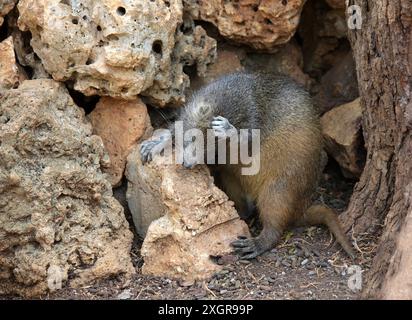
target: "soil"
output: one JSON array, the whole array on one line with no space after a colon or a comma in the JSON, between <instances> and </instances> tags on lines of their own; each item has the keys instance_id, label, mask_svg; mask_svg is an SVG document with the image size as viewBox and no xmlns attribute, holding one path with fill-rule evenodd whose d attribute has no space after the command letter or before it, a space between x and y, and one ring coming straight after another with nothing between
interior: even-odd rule
<instances>
[{"instance_id":1,"label":"soil","mask_svg":"<svg viewBox=\"0 0 412 320\"><path fill-rule=\"evenodd\" d=\"M221 259L216 262L224 265L223 269L208 281L193 283L184 283L171 279L141 275L141 267L143 263L140 254L141 240L136 235L133 247L132 255L136 273L129 281L120 277L106 280L91 286L78 289L66 288L40 299L347 299L359 299L359 293L351 290L348 286L348 267L352 265L359 265L364 272L368 270L374 249L374 239L365 238L352 239L358 252L356 261L352 261L347 257L326 228L320 227L309 227L291 230L285 233L281 242L272 250L250 261L238 260L236 256L229 256ZM317 191L317 201L323 202L333 208L338 212L344 211L347 205L353 189L354 182L343 178L336 164L330 163L325 172L321 183ZM253 219L249 223L252 233L258 232L260 226Z\"/></svg>"}]
</instances>

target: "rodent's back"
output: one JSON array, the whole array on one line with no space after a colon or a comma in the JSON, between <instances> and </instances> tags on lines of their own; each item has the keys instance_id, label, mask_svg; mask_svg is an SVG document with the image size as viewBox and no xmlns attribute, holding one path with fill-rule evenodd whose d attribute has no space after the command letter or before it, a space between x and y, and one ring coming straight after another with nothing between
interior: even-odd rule
<instances>
[{"instance_id":1,"label":"rodent's back","mask_svg":"<svg viewBox=\"0 0 412 320\"><path fill-rule=\"evenodd\" d=\"M261 129L261 134L263 138L268 134L272 134L277 127L288 125L295 126L312 124L316 126L318 121L317 112L307 92L298 84L288 77L282 75L266 73L254 73L238 72L220 78L199 90L193 97L192 103L201 100L213 106L213 115L220 115L226 118L238 129Z\"/></svg>"}]
</instances>

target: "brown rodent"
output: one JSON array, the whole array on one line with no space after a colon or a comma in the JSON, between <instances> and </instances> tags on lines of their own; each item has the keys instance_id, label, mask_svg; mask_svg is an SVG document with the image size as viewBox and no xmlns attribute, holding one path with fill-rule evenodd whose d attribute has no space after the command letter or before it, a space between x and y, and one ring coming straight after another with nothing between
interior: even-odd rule
<instances>
[{"instance_id":1,"label":"brown rodent","mask_svg":"<svg viewBox=\"0 0 412 320\"><path fill-rule=\"evenodd\" d=\"M213 129L219 139L224 139L221 134L231 129L260 129L260 171L254 175L242 175L242 164L224 164L210 166L217 176L222 188L235 203L236 207L241 214L249 210L251 201L256 205L263 228L259 236L252 238L241 238L231 244L244 259L253 258L274 246L278 241L286 228L293 225L304 225L323 224L327 225L347 254L353 258L354 252L341 227L336 213L331 209L322 205L312 205L312 196L318 184L321 173L324 167L323 142L318 114L307 92L287 76L264 73L247 73L241 72L225 76L207 85L195 93L182 111L178 120L182 121L184 131L194 128L202 130ZM142 162L151 161L156 144L161 144L160 140L143 142L141 148ZM184 165L189 168L197 164L196 162L189 163L185 160ZM184 148L187 148L189 142L185 142Z\"/></svg>"}]
</instances>

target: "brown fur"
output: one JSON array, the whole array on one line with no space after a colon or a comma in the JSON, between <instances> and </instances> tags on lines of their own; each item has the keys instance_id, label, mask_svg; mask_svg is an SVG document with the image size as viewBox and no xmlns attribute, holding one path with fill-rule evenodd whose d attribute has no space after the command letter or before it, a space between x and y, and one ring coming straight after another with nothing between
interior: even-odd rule
<instances>
[{"instance_id":1,"label":"brown fur","mask_svg":"<svg viewBox=\"0 0 412 320\"><path fill-rule=\"evenodd\" d=\"M258 73L236 73L219 79L196 92L184 109L179 119L183 122L184 130L195 128L205 130L209 128L213 118L218 116L227 119L235 129L260 129L261 144L260 163L260 171L255 175L241 175L241 165L218 165L212 167L217 183L235 203L241 215L250 211L252 201L256 205L263 225L263 230L258 237L250 239L239 239L232 244L246 258L252 258L273 247L279 239L285 229L294 224L326 224L347 253L353 258L353 251L343 232L336 214L330 209L321 205L311 206L311 198L315 190L325 163L323 156L323 143L318 114L308 94L298 85L286 76ZM150 141L143 149L142 154L143 158L150 158ZM190 167L196 163L191 163L186 166Z\"/></svg>"}]
</instances>

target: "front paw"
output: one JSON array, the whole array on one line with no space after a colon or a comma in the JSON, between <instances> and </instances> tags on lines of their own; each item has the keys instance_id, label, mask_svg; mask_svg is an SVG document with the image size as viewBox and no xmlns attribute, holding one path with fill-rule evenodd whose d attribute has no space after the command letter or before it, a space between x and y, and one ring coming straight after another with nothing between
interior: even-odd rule
<instances>
[{"instance_id":1,"label":"front paw","mask_svg":"<svg viewBox=\"0 0 412 320\"><path fill-rule=\"evenodd\" d=\"M236 132L236 131L235 127L231 124L230 124L229 120L221 116L217 116L212 119L211 124L211 129L212 129L215 136L219 138L226 138L230 136Z\"/></svg>"},{"instance_id":2,"label":"front paw","mask_svg":"<svg viewBox=\"0 0 412 320\"><path fill-rule=\"evenodd\" d=\"M258 256L264 252L265 250L260 246L259 241L255 238L253 238L239 237L238 240L234 241L230 244L234 247L235 251L240 257L242 259L247 260L252 259Z\"/></svg>"},{"instance_id":3,"label":"front paw","mask_svg":"<svg viewBox=\"0 0 412 320\"><path fill-rule=\"evenodd\" d=\"M158 140L147 140L143 142L142 142L140 146L140 154L142 163L144 164L148 162L152 161L153 157L156 153L154 151L156 146L157 146L162 142Z\"/></svg>"}]
</instances>

